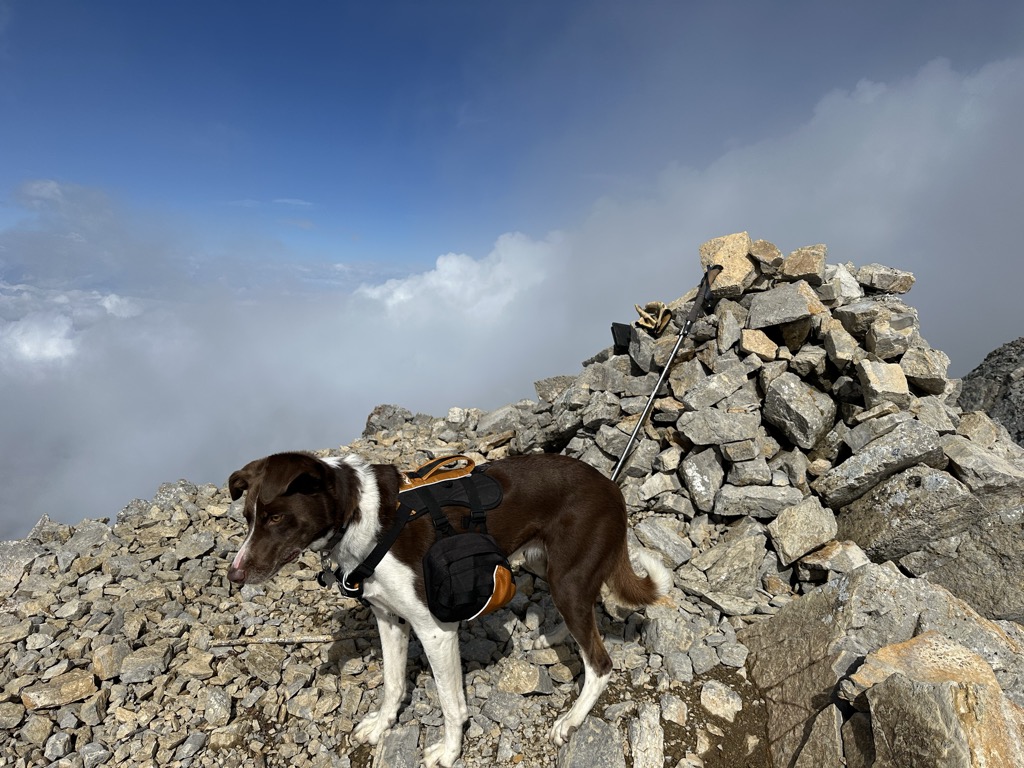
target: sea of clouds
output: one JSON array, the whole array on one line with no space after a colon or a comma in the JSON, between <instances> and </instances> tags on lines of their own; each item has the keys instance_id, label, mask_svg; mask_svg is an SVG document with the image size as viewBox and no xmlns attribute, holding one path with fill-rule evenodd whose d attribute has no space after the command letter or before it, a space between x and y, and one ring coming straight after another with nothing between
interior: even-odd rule
<instances>
[{"instance_id":1,"label":"sea of clouds","mask_svg":"<svg viewBox=\"0 0 1024 768\"><path fill-rule=\"evenodd\" d=\"M387 402L442 416L450 406L492 408L533 395L533 380L578 370L581 361L610 344L609 323L634 319L633 303L676 299L700 280L697 248L705 239L743 229L784 249L825 241L831 262L882 263L913 271L919 280L907 300L920 311L925 337L953 358L952 373L963 376L994 348L1023 334L1019 282L1024 277L1016 221L1024 207L1024 160L1018 133L1024 121L1024 60L1010 58L964 74L937 60L902 82L870 83L827 94L797 130L730 151L699 168L671 164L632 198L594 200L587 216L551 233L496 233L489 253L426 255L430 267L395 277L389 269L331 263L293 268L284 262L209 254L187 221L133 208L102 190L46 179L26 179L10 194L15 214L0 224L0 539L24 536L41 514L66 522L115 515L131 498L151 496L159 483L180 478L221 483L234 468L270 451L341 446L358 436L372 407Z\"/></svg>"}]
</instances>

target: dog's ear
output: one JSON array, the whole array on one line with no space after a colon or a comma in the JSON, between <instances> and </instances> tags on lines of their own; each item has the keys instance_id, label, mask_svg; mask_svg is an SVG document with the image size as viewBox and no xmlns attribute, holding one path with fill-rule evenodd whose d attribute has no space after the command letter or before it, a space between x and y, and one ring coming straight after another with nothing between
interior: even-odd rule
<instances>
[{"instance_id":1,"label":"dog's ear","mask_svg":"<svg viewBox=\"0 0 1024 768\"><path fill-rule=\"evenodd\" d=\"M297 454L280 454L269 459L260 487L259 496L261 504L266 504L283 495L300 494L314 494L323 490L325 465L311 455Z\"/></svg>"},{"instance_id":2,"label":"dog's ear","mask_svg":"<svg viewBox=\"0 0 1024 768\"><path fill-rule=\"evenodd\" d=\"M232 473L229 478L228 483L228 488L232 501L236 501L249 488L252 481L253 467L256 462L251 462L244 467Z\"/></svg>"}]
</instances>

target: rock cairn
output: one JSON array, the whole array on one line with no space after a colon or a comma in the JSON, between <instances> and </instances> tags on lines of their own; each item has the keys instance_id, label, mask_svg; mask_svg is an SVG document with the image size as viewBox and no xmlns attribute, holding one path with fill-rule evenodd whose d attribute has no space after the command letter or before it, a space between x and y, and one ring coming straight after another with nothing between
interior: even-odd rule
<instances>
[{"instance_id":1,"label":"rock cairn","mask_svg":"<svg viewBox=\"0 0 1024 768\"><path fill-rule=\"evenodd\" d=\"M948 358L923 340L916 312L901 299L915 280L910 273L878 265L827 264L825 245L808 246L785 256L772 244L739 233L701 245L700 262L724 267L714 286L714 305L678 355L621 480L632 520L631 547L655 550L676 575L668 603L636 612L608 603L598 613L616 670L612 685L567 746L555 751L546 730L570 700L581 665L572 642L537 651L538 637L553 632L558 620L542 578L520 570L511 607L460 629L470 716L461 766L525 765L563 768L781 766L1023 765L1024 706L1024 451L990 417L958 408L959 382L947 378ZM244 521L224 489L181 482L162 486L153 500L132 502L116 519L68 526L42 519L26 540L0 546L0 727L7 735L0 766L412 766L440 733L441 717L425 657L412 641L408 698L398 723L375 748L353 746L347 735L380 695L381 675L377 632L365 607L317 586L317 558L308 552L266 586L234 588L226 581L226 565L242 540ZM610 473L660 376L692 296L671 303L674 319L659 336L634 326L627 348L605 350L584 363L581 373L536 382L537 397L488 412L454 407L442 419L380 405L355 443L320 455L357 451L372 461L412 466L440 455L466 452L482 462L518 452L566 452Z\"/></svg>"}]
</instances>

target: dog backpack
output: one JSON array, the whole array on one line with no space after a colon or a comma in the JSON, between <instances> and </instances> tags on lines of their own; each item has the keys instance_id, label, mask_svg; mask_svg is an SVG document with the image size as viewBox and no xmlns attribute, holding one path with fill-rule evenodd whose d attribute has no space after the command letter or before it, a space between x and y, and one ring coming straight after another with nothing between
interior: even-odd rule
<instances>
[{"instance_id":1,"label":"dog backpack","mask_svg":"<svg viewBox=\"0 0 1024 768\"><path fill-rule=\"evenodd\" d=\"M486 467L475 468L471 460L456 456L436 460L413 473L409 473L399 497L402 504L429 511L438 537L424 557L422 565L428 606L434 616L444 622L471 620L502 607L514 597L516 589L507 557L493 537L486 532L486 511L501 502L501 489L497 482L486 475ZM442 510L442 506L466 506L471 513L463 518L464 532L457 533ZM457 459L465 459L469 467L437 473L437 469Z\"/></svg>"}]
</instances>

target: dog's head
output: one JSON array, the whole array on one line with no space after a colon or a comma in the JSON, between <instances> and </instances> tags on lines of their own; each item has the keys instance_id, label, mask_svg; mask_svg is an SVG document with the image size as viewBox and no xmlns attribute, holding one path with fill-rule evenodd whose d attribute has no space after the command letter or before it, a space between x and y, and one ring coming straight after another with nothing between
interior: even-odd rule
<instances>
[{"instance_id":1,"label":"dog's head","mask_svg":"<svg viewBox=\"0 0 1024 768\"><path fill-rule=\"evenodd\" d=\"M228 570L228 579L240 585L261 583L275 575L283 565L296 559L303 550L313 544L322 547L349 524L359 505L359 480L351 467L344 463L332 464L305 453L280 453L256 460L231 474L228 485L232 500L238 500L245 493L244 514L248 527L247 536Z\"/></svg>"}]
</instances>

